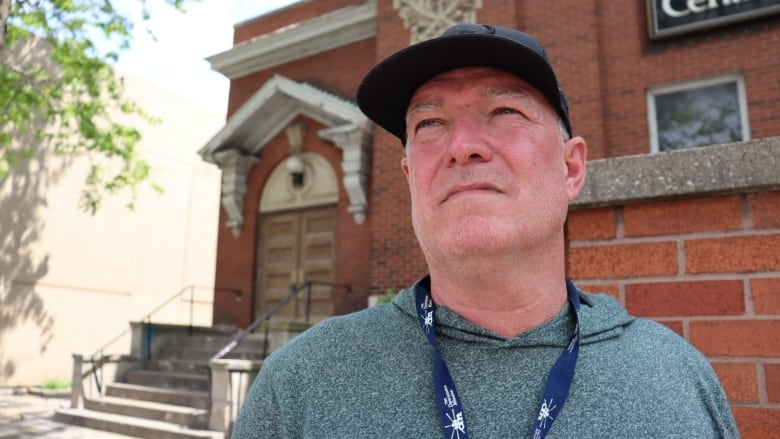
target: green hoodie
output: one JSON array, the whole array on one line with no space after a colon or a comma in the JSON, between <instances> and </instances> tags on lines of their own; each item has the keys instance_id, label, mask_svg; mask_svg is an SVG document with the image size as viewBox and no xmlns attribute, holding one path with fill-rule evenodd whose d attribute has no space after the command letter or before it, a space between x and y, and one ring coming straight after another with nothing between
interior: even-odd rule
<instances>
[{"instance_id":1,"label":"green hoodie","mask_svg":"<svg viewBox=\"0 0 780 439\"><path fill-rule=\"evenodd\" d=\"M418 325L412 288L399 293L392 303L323 321L269 356L251 389L234 428L233 438L443 438L433 389L432 348ZM708 361L687 342L660 324L631 317L611 296L581 293L581 349L568 399L549 432L547 438L736 438L738 434L727 400ZM436 314L437 341L461 397L471 438L529 438L548 372L573 334L574 314L568 304L554 318L536 328L509 339L469 323L446 308L439 307Z\"/></svg>"}]
</instances>

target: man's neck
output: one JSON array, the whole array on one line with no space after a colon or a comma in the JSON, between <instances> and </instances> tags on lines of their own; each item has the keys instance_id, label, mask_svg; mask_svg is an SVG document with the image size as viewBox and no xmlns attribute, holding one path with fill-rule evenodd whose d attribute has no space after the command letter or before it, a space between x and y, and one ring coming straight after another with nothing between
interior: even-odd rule
<instances>
[{"instance_id":1,"label":"man's neck","mask_svg":"<svg viewBox=\"0 0 780 439\"><path fill-rule=\"evenodd\" d=\"M557 314L565 304L567 299L563 264L537 264L538 268L524 272L519 268L516 260L512 271L495 270L496 264L491 264L492 270L484 267L463 267L447 274L431 266L431 292L434 302L451 310L471 323L492 331L505 338L511 338L536 327L547 321ZM480 273L477 277L470 273Z\"/></svg>"}]
</instances>

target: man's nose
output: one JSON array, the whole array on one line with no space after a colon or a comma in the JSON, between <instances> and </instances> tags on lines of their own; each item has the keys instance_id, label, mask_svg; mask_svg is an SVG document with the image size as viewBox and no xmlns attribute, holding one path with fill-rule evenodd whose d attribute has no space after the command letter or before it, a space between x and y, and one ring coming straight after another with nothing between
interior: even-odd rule
<instances>
[{"instance_id":1,"label":"man's nose","mask_svg":"<svg viewBox=\"0 0 780 439\"><path fill-rule=\"evenodd\" d=\"M461 116L454 120L449 143L449 163L453 165L457 164L464 165L469 163L489 161L492 156L493 150L486 136L485 127L477 120L473 117L469 116Z\"/></svg>"}]
</instances>

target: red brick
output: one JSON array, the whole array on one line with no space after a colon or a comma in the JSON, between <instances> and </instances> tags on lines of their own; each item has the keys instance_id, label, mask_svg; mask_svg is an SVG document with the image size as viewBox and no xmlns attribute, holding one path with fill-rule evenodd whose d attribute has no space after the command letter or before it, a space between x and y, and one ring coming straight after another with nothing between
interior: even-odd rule
<instances>
[{"instance_id":1,"label":"red brick","mask_svg":"<svg viewBox=\"0 0 780 439\"><path fill-rule=\"evenodd\" d=\"M631 205L625 206L623 214L625 236L639 236L662 235L710 231L722 231L739 229L741 225L741 217L739 200L735 197L715 197L709 198L671 201Z\"/></svg>"},{"instance_id":2,"label":"red brick","mask_svg":"<svg viewBox=\"0 0 780 439\"><path fill-rule=\"evenodd\" d=\"M582 290L593 293L605 293L614 297L619 300L619 285L615 284L588 284L590 285L579 286Z\"/></svg>"},{"instance_id":3,"label":"red brick","mask_svg":"<svg viewBox=\"0 0 780 439\"><path fill-rule=\"evenodd\" d=\"M775 439L780 438L780 408L762 408L732 407L732 411L734 415L740 433L741 439Z\"/></svg>"},{"instance_id":4,"label":"red brick","mask_svg":"<svg viewBox=\"0 0 780 439\"><path fill-rule=\"evenodd\" d=\"M739 281L691 281L689 282L673 282L630 284L625 286L626 308L633 314L637 316L681 316L704 315L740 315L744 313L745 307L744 302L743 283Z\"/></svg>"},{"instance_id":5,"label":"red brick","mask_svg":"<svg viewBox=\"0 0 780 439\"><path fill-rule=\"evenodd\" d=\"M684 337L684 334L683 323L679 321L661 321L657 322L660 323L666 326L673 331L679 335L679 336Z\"/></svg>"},{"instance_id":6,"label":"red brick","mask_svg":"<svg viewBox=\"0 0 780 439\"><path fill-rule=\"evenodd\" d=\"M712 365L725 391L730 402L759 402L757 372L755 363L738 363L714 362Z\"/></svg>"},{"instance_id":7,"label":"red brick","mask_svg":"<svg viewBox=\"0 0 780 439\"><path fill-rule=\"evenodd\" d=\"M775 403L780 403L780 364L764 364L764 370L766 381L767 396L769 401Z\"/></svg>"},{"instance_id":8,"label":"red brick","mask_svg":"<svg viewBox=\"0 0 780 439\"><path fill-rule=\"evenodd\" d=\"M569 240L596 240L614 238L616 235L615 210L612 208L596 208L571 211L568 216L567 223L567 236Z\"/></svg>"},{"instance_id":9,"label":"red brick","mask_svg":"<svg viewBox=\"0 0 780 439\"><path fill-rule=\"evenodd\" d=\"M760 279L752 279L750 282L755 312L758 314L780 314L780 278L762 278Z\"/></svg>"},{"instance_id":10,"label":"red brick","mask_svg":"<svg viewBox=\"0 0 780 439\"><path fill-rule=\"evenodd\" d=\"M676 274L678 270L676 242L664 242L660 243L652 243L609 245L586 247L569 247L568 262L569 275L573 278L611 278Z\"/></svg>"},{"instance_id":11,"label":"red brick","mask_svg":"<svg viewBox=\"0 0 780 439\"><path fill-rule=\"evenodd\" d=\"M685 244L686 272L691 273L759 272L757 271L777 270L780 266L780 234L707 239L686 241Z\"/></svg>"},{"instance_id":12,"label":"red brick","mask_svg":"<svg viewBox=\"0 0 780 439\"><path fill-rule=\"evenodd\" d=\"M690 342L706 355L711 356L731 356L735 357L748 356L770 357L775 356L780 356L780 342L778 338L780 331L780 320L742 320L730 321L720 320L716 321L690 321Z\"/></svg>"},{"instance_id":13,"label":"red brick","mask_svg":"<svg viewBox=\"0 0 780 439\"><path fill-rule=\"evenodd\" d=\"M769 192L763 193L753 194L748 197L748 201L752 215L753 225L756 228L767 228L780 227L780 192Z\"/></svg>"},{"instance_id":14,"label":"red brick","mask_svg":"<svg viewBox=\"0 0 780 439\"><path fill-rule=\"evenodd\" d=\"M286 26L317 17L352 4L359 4L363 0L328 0L326 1L315 1L299 2L292 7L282 8L268 13L254 19L250 19L235 26L234 31L234 45L247 40L259 35L265 34Z\"/></svg>"}]
</instances>

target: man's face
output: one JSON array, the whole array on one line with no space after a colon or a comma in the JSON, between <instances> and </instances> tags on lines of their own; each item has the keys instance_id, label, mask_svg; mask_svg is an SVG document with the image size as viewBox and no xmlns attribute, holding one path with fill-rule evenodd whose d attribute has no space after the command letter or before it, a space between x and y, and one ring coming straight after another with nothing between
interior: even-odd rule
<instances>
[{"instance_id":1,"label":"man's face","mask_svg":"<svg viewBox=\"0 0 780 439\"><path fill-rule=\"evenodd\" d=\"M525 81L509 73L492 68L470 67L445 72L422 85L412 97L406 114L407 140L402 166L411 191L413 227L429 264L441 258L484 256L522 251L524 255L546 246L561 246L568 202L577 195L584 179L585 143L578 137L564 143L554 110L542 95Z\"/></svg>"}]
</instances>

